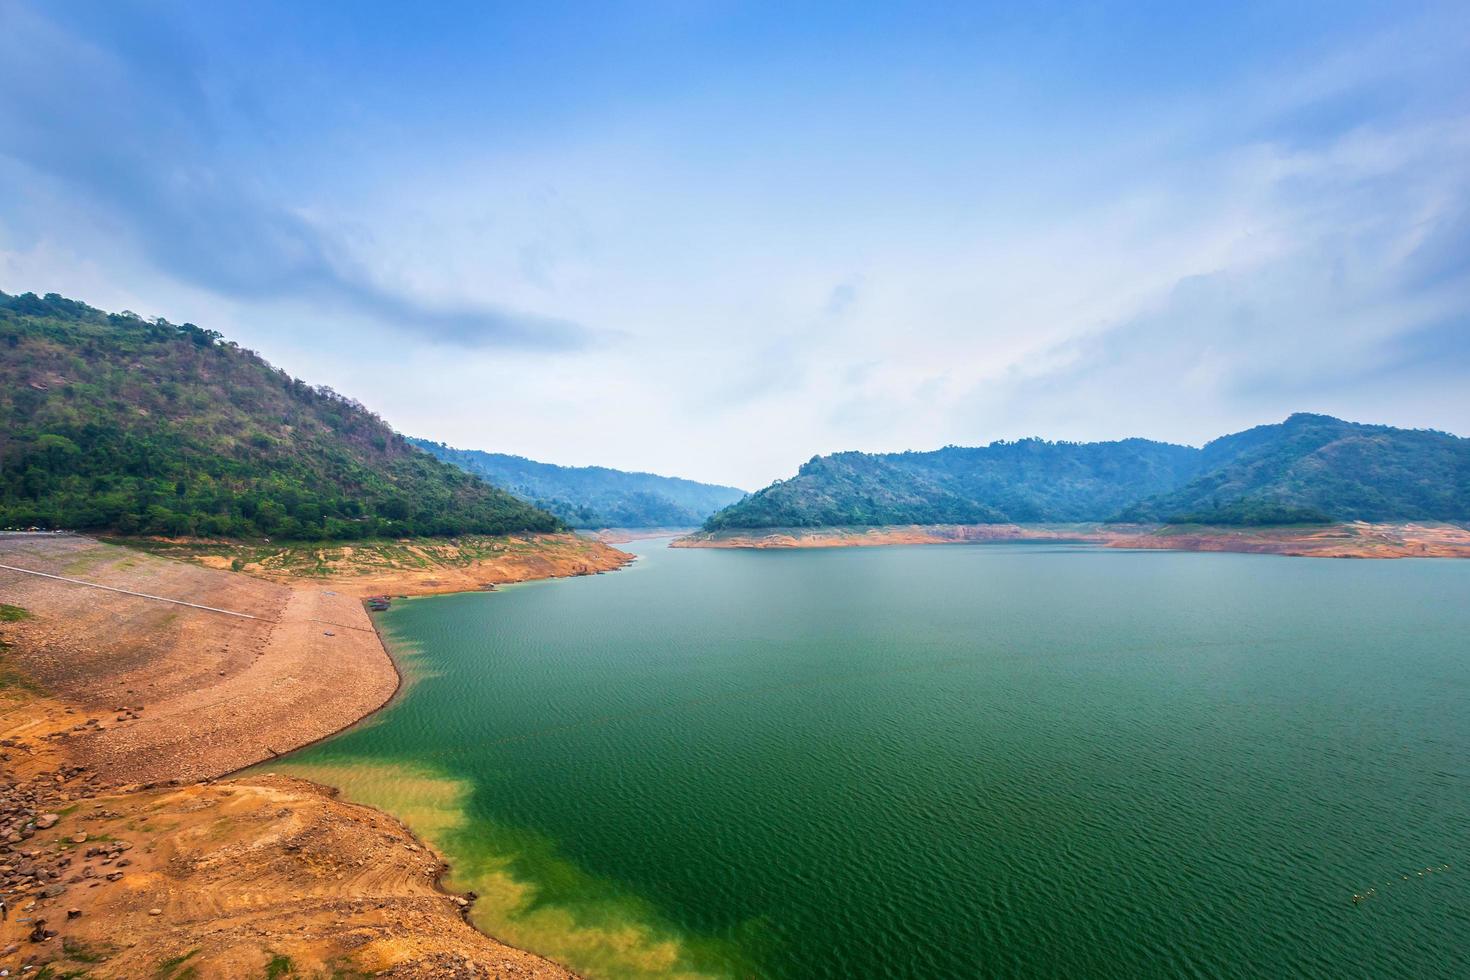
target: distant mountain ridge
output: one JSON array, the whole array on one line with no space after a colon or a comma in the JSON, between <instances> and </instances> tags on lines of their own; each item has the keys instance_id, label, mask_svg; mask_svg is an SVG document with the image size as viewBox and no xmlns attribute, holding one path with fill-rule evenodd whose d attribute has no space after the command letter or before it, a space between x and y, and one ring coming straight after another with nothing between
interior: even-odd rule
<instances>
[{"instance_id":1,"label":"distant mountain ridge","mask_svg":"<svg viewBox=\"0 0 1470 980\"><path fill-rule=\"evenodd\" d=\"M55 294L0 294L0 528L33 526L130 534L315 540L560 530L557 518L418 450L365 407L324 387L313 387L270 365L258 355L195 325L98 310Z\"/></svg>"},{"instance_id":2,"label":"distant mountain ridge","mask_svg":"<svg viewBox=\"0 0 1470 980\"><path fill-rule=\"evenodd\" d=\"M1140 439L1095 444L1061 443L1029 439L980 447L946 447L936 451L883 454L848 452L813 458L792 479L774 484L710 518L706 529L773 526L794 527L893 524L951 524L1102 520L1144 497L1170 490L1192 475L1198 450Z\"/></svg>"},{"instance_id":3,"label":"distant mountain ridge","mask_svg":"<svg viewBox=\"0 0 1470 980\"><path fill-rule=\"evenodd\" d=\"M713 513L745 497L743 490L684 479L596 466L570 467L534 461L520 456L454 448L424 439L409 439L412 444L440 459L490 482L551 513L575 528L641 527L683 527L699 525Z\"/></svg>"},{"instance_id":4,"label":"distant mountain ridge","mask_svg":"<svg viewBox=\"0 0 1470 980\"><path fill-rule=\"evenodd\" d=\"M1279 523L1297 519L1385 521L1409 520L1470 521L1470 440L1444 432L1348 422L1324 415L1298 413L1279 424L1259 426L1214 440L1200 449L1200 474L1177 489L1126 508L1122 518L1202 523Z\"/></svg>"},{"instance_id":5,"label":"distant mountain ridge","mask_svg":"<svg viewBox=\"0 0 1470 980\"><path fill-rule=\"evenodd\" d=\"M856 525L1148 521L1254 525L1343 521L1470 520L1470 441L1447 433L1345 422L1328 416L1305 414L1217 439L1200 449L1136 439L1099 443L1048 442L1038 439L894 454L840 453L811 459L791 480L779 481L709 518L706 530Z\"/></svg>"}]
</instances>

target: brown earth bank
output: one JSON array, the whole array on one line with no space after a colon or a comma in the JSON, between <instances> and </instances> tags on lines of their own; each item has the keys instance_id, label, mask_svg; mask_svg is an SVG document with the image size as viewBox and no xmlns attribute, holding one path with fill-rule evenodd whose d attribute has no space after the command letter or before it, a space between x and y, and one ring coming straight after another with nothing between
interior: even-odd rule
<instances>
[{"instance_id":1,"label":"brown earth bank","mask_svg":"<svg viewBox=\"0 0 1470 980\"><path fill-rule=\"evenodd\" d=\"M10 919L0 924L0 960L18 977L25 965L50 965L51 976L272 978L277 977L569 977L570 973L539 957L498 943L463 921L472 898L447 894L436 886L444 862L396 821L377 810L336 800L328 789L303 780L266 775L158 789L95 795L73 802L48 797L48 787L23 782L3 790L4 822L23 838L4 856Z\"/></svg>"},{"instance_id":2,"label":"brown earth bank","mask_svg":"<svg viewBox=\"0 0 1470 980\"><path fill-rule=\"evenodd\" d=\"M442 860L390 816L336 799L332 790L300 780L259 774L213 779L328 735L362 718L391 698L399 679L360 601L325 576L291 587L65 535L0 535L0 598L0 900L0 968L17 977L49 965L52 976L129 977L568 977L568 970L479 934L463 917L472 897L449 895L438 888ZM565 555L548 558L547 568L561 568Z\"/></svg>"},{"instance_id":3,"label":"brown earth bank","mask_svg":"<svg viewBox=\"0 0 1470 980\"><path fill-rule=\"evenodd\" d=\"M239 769L337 732L384 704L398 687L398 677L360 600L328 588L301 589L171 561L70 535L0 535L0 571L0 601L25 609L29 617L8 625L6 663L34 684L74 709L49 736L69 760L110 783L206 778ZM133 595L91 587L81 581L147 595Z\"/></svg>"},{"instance_id":4,"label":"brown earth bank","mask_svg":"<svg viewBox=\"0 0 1470 980\"><path fill-rule=\"evenodd\" d=\"M599 540L572 533L546 534L528 533L496 537L468 535L449 539L408 539L320 545L306 544L244 544L194 539L130 539L120 543L158 555L290 585L310 583L360 596L380 594L421 595L483 590L504 584L540 579L595 574L617 570L635 558Z\"/></svg>"},{"instance_id":5,"label":"brown earth bank","mask_svg":"<svg viewBox=\"0 0 1470 980\"><path fill-rule=\"evenodd\" d=\"M1418 523L1374 524L1357 522L1331 525L1254 528L1186 526L1081 524L1015 525L919 525L866 527L754 529L746 531L696 532L671 543L671 547L700 548L800 548L1029 541L1086 542L1119 548L1258 553L1310 557L1368 558L1437 557L1470 558L1470 529L1458 524Z\"/></svg>"},{"instance_id":6,"label":"brown earth bank","mask_svg":"<svg viewBox=\"0 0 1470 980\"><path fill-rule=\"evenodd\" d=\"M1274 528L1243 528L1168 526L1141 534L1120 533L1108 541L1110 547L1200 551L1257 553L1304 557L1341 558L1470 558L1470 529L1462 525L1433 523L1376 523L1355 522L1335 525Z\"/></svg>"}]
</instances>

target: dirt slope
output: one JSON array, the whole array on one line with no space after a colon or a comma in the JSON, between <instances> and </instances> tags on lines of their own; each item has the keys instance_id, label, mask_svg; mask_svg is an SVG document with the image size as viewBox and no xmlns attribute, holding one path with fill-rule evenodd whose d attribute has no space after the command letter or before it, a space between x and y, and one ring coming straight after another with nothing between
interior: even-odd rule
<instances>
[{"instance_id":1,"label":"dirt slope","mask_svg":"<svg viewBox=\"0 0 1470 980\"><path fill-rule=\"evenodd\" d=\"M420 595L482 590L502 584L539 579L594 574L616 570L633 560L633 556L598 540L573 533L521 534L491 537L467 535L451 539L411 539L327 545L231 544L187 539L134 541L134 547L144 547L156 554L219 569L232 569L260 579L296 586L314 585L359 596L379 594Z\"/></svg>"},{"instance_id":2,"label":"dirt slope","mask_svg":"<svg viewBox=\"0 0 1470 980\"><path fill-rule=\"evenodd\" d=\"M98 797L54 811L62 819L26 840L18 862L38 871L55 897L34 901L22 897L0 930L0 943L21 948L2 960L16 973L20 963L50 961L59 975L78 970L95 977L179 977L266 978L289 967L292 976L497 977L564 978L567 972L543 959L486 938L463 921L465 899L437 889L442 862L398 823L379 811L339 801L315 784L285 777L263 777ZM35 943L28 939L39 921L59 935Z\"/></svg>"},{"instance_id":3,"label":"dirt slope","mask_svg":"<svg viewBox=\"0 0 1470 980\"><path fill-rule=\"evenodd\" d=\"M125 977L569 977L555 964L482 935L463 920L469 898L440 891L441 859L386 814L335 799L332 790L299 780L260 774L200 783L334 732L382 705L397 687L397 676L358 599L317 584L301 589L147 555L77 537L0 535L0 564L227 610L233 615L0 569L0 602L11 609L0 625L0 891L8 916L0 925L0 970L50 964L56 976Z\"/></svg>"},{"instance_id":4,"label":"dirt slope","mask_svg":"<svg viewBox=\"0 0 1470 980\"><path fill-rule=\"evenodd\" d=\"M340 730L385 703L397 687L397 675L358 600L323 589L303 590L178 563L73 536L0 536L0 564L177 599L256 617L242 618L0 569L0 597L30 612L30 618L11 624L10 663L45 690L63 697L79 710L74 729L61 734L70 759L112 783L205 778L238 769Z\"/></svg>"}]
</instances>

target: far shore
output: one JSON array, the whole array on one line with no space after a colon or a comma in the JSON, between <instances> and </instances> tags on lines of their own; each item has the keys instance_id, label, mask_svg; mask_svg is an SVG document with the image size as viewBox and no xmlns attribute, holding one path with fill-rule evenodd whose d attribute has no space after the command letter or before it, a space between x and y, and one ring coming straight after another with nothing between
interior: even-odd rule
<instances>
[{"instance_id":1,"label":"far shore","mask_svg":"<svg viewBox=\"0 0 1470 980\"><path fill-rule=\"evenodd\" d=\"M642 540L670 537L681 537L697 532L696 528L685 526L679 527L662 526L656 527L621 528L606 528L586 533L591 537L606 544L617 545Z\"/></svg>"},{"instance_id":2,"label":"far shore","mask_svg":"<svg viewBox=\"0 0 1470 980\"><path fill-rule=\"evenodd\" d=\"M400 673L360 599L372 594L413 595L482 589L504 582L598 573L624 567L634 556L573 534L373 543L320 548L171 541L126 548L74 535L0 533L0 652L0 838L5 861L0 886L9 914L0 927L0 966L17 977L25 966L98 976L154 976L193 966L201 976L325 975L574 977L565 967L485 936L468 921L473 897L448 893L439 883L448 869L441 856L391 816L337 798L337 790L301 779L241 771L351 727L388 703L400 686Z\"/></svg>"},{"instance_id":3,"label":"far shore","mask_svg":"<svg viewBox=\"0 0 1470 980\"><path fill-rule=\"evenodd\" d=\"M1055 524L909 525L750 529L694 532L672 542L670 547L763 549L1020 542L1086 542L1113 548L1270 554L1303 557L1360 558L1470 558L1470 529L1456 523L1351 523L1270 527L1232 527L1187 525Z\"/></svg>"}]
</instances>

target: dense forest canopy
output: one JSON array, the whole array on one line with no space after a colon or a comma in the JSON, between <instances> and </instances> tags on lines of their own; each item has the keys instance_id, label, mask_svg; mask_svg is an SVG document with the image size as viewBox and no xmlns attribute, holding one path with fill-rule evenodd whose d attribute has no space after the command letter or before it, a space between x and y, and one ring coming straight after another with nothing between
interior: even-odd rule
<instances>
[{"instance_id":1,"label":"dense forest canopy","mask_svg":"<svg viewBox=\"0 0 1470 980\"><path fill-rule=\"evenodd\" d=\"M879 454L847 452L811 459L792 479L776 484L711 517L707 529L780 526L970 523L1104 520L1139 498L1177 486L1191 473L1198 450L1139 439L1108 443L1081 444L1028 439L972 448L953 446L930 452Z\"/></svg>"},{"instance_id":2,"label":"dense forest canopy","mask_svg":"<svg viewBox=\"0 0 1470 980\"><path fill-rule=\"evenodd\" d=\"M54 294L0 295L0 527L43 527L136 534L333 539L553 530L561 526L557 518L414 448L373 413L349 398L295 379L211 330L123 313L108 314Z\"/></svg>"},{"instance_id":3,"label":"dense forest canopy","mask_svg":"<svg viewBox=\"0 0 1470 980\"><path fill-rule=\"evenodd\" d=\"M1350 423L1322 415L1297 414L1280 424L1263 426L1218 439L1199 449L1134 439L1102 443L1055 443L1034 439L897 454L842 453L811 459L792 479L779 482L710 517L705 529L897 524L1106 521L1114 520L1243 525L1408 520L1470 521L1470 440L1439 432Z\"/></svg>"},{"instance_id":4,"label":"dense forest canopy","mask_svg":"<svg viewBox=\"0 0 1470 980\"><path fill-rule=\"evenodd\" d=\"M440 459L453 464L515 494L578 528L639 527L680 527L698 525L716 511L745 497L744 490L677 478L598 467L568 467L534 461L519 456L453 448L427 440L413 439L409 441Z\"/></svg>"},{"instance_id":5,"label":"dense forest canopy","mask_svg":"<svg viewBox=\"0 0 1470 980\"><path fill-rule=\"evenodd\" d=\"M1212 441L1202 449L1200 474L1179 488L1125 509L1124 519L1182 522L1267 524L1300 521L1331 521L1470 520L1470 440L1434 430L1412 430L1347 422L1329 416L1299 413L1280 424L1261 426Z\"/></svg>"}]
</instances>

